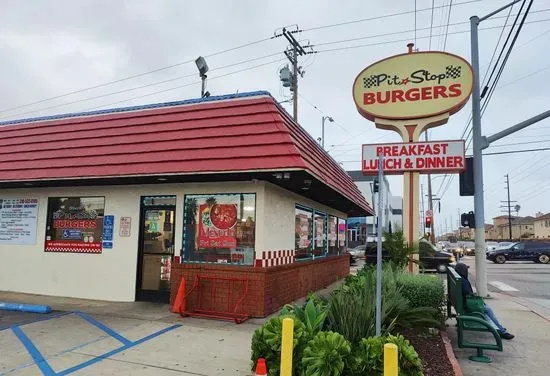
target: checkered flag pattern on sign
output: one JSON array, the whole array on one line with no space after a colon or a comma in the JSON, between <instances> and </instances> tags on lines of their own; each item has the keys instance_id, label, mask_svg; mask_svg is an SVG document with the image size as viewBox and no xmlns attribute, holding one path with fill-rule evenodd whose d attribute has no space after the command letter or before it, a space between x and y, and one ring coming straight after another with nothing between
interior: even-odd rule
<instances>
[{"instance_id":1,"label":"checkered flag pattern on sign","mask_svg":"<svg viewBox=\"0 0 550 376\"><path fill-rule=\"evenodd\" d=\"M451 65L446 67L446 77L449 78L454 78L452 79L459 78L461 75L461 66L456 66L456 67Z\"/></svg>"},{"instance_id":2,"label":"checkered flag pattern on sign","mask_svg":"<svg viewBox=\"0 0 550 376\"><path fill-rule=\"evenodd\" d=\"M370 88L374 86L377 86L377 81L374 75L369 76L371 77L364 77L363 80L364 84L364 88Z\"/></svg>"}]
</instances>

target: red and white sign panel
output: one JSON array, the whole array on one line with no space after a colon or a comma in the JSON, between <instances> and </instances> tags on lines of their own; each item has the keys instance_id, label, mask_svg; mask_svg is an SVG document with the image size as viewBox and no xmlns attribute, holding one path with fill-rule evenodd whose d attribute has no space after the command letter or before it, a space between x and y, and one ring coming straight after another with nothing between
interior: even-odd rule
<instances>
[{"instance_id":1,"label":"red and white sign panel","mask_svg":"<svg viewBox=\"0 0 550 376\"><path fill-rule=\"evenodd\" d=\"M376 144L363 145L362 170L365 175L373 175L378 173L379 155L383 155L383 168L385 174L401 174L405 172L436 173L460 172L464 170L465 162L465 145L464 140L457 140L453 141L444 141L422 142L400 143Z\"/></svg>"}]
</instances>

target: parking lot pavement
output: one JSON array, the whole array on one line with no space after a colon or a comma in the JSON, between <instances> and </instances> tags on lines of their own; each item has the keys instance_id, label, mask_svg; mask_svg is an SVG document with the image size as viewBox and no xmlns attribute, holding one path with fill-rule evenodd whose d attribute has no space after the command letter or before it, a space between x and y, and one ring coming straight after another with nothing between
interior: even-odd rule
<instances>
[{"instance_id":1,"label":"parking lot pavement","mask_svg":"<svg viewBox=\"0 0 550 376\"><path fill-rule=\"evenodd\" d=\"M24 315L3 315L5 324L0 332L0 375L162 375L227 375L244 376L250 374L250 344L252 333L260 324L254 320L238 325L228 322L182 318L174 314L171 322L121 317L117 315L75 312L39 317L31 317Z\"/></svg>"}]
</instances>

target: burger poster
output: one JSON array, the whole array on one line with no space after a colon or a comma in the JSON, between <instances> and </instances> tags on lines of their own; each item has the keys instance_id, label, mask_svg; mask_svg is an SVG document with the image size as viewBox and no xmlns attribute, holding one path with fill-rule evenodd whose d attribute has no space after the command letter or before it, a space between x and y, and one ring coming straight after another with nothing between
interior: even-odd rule
<instances>
[{"instance_id":1,"label":"burger poster","mask_svg":"<svg viewBox=\"0 0 550 376\"><path fill-rule=\"evenodd\" d=\"M221 248L229 249L237 247L236 229L237 219L237 205L233 204L215 204L211 206L207 204L203 204L199 206L199 228L198 249Z\"/></svg>"}]
</instances>

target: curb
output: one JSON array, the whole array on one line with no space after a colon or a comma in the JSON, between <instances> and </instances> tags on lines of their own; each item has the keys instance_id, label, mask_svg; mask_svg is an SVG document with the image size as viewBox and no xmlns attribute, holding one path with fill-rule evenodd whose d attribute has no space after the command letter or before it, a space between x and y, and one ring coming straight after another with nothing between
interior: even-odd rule
<instances>
[{"instance_id":1,"label":"curb","mask_svg":"<svg viewBox=\"0 0 550 376\"><path fill-rule=\"evenodd\" d=\"M445 345L446 354L448 359L452 366L454 373L455 376L463 376L463 374L457 359L455 355L450 341L448 335L445 331L440 331L441 338L443 342Z\"/></svg>"},{"instance_id":2,"label":"curb","mask_svg":"<svg viewBox=\"0 0 550 376\"><path fill-rule=\"evenodd\" d=\"M10 302L0 302L0 310L18 311L22 312L39 313L50 313L52 310L50 306L42 305L23 304Z\"/></svg>"}]
</instances>

